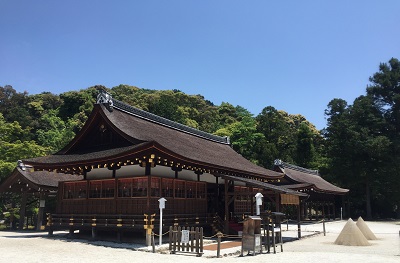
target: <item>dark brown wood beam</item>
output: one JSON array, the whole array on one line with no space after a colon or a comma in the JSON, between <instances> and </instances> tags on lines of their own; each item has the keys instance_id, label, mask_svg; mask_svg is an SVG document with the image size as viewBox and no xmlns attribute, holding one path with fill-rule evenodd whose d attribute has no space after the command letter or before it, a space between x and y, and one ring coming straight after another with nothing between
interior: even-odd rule
<instances>
[{"instance_id":1,"label":"dark brown wood beam","mask_svg":"<svg viewBox=\"0 0 400 263\"><path fill-rule=\"evenodd\" d=\"M229 219L230 221L229 214L229 205L228 201L229 197L228 194L229 180L225 179L224 181L225 187L224 186L225 199L224 197L225 203L225 209L224 232L225 234L229 234Z\"/></svg>"}]
</instances>

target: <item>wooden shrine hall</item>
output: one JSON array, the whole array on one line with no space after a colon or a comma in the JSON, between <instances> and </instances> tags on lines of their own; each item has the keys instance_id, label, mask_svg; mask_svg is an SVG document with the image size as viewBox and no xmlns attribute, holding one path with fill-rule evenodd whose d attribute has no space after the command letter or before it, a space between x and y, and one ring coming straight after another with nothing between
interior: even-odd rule
<instances>
[{"instance_id":1,"label":"wooden shrine hall","mask_svg":"<svg viewBox=\"0 0 400 263\"><path fill-rule=\"evenodd\" d=\"M280 160L275 160L274 165L274 169L275 171L284 173L284 178L280 180L279 184L293 190L309 194L308 198L303 200L300 210L301 214L301 220L308 219L316 219L323 218L334 219L339 213L340 207L345 207L344 196L350 191L347 189L341 188L332 184L321 177L318 170L311 170L284 162Z\"/></svg>"},{"instance_id":2,"label":"wooden shrine hall","mask_svg":"<svg viewBox=\"0 0 400 263\"><path fill-rule=\"evenodd\" d=\"M277 210L282 196L291 196L297 200L308 195L275 184L284 177L284 173L270 170L260 167L249 161L233 150L228 137L221 137L186 126L133 107L114 99L106 92L102 90L99 94L95 105L83 128L68 145L53 155L22 160L25 164L33 166L36 171L45 171L83 176L83 180L59 182L57 210L50 219L49 227L68 227L73 230L93 227L129 231L147 229L146 234L150 234L158 220L159 208L158 200L162 197L167 200L164 211L165 227L173 224L178 225L210 226L216 222L215 216L219 217L221 224L213 227L229 233L229 222L236 217L253 214L255 210L254 195L259 192L263 194L265 203L270 201Z\"/></svg>"}]
</instances>

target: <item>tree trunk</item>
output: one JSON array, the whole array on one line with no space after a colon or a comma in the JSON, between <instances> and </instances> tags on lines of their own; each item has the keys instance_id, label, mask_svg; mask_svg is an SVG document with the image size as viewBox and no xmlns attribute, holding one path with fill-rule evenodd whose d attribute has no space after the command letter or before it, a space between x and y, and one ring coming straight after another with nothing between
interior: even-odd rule
<instances>
[{"instance_id":1,"label":"tree trunk","mask_svg":"<svg viewBox=\"0 0 400 263\"><path fill-rule=\"evenodd\" d=\"M366 210L367 216L366 214L367 219L372 219L371 202L371 195L370 190L369 179L367 175L366 178Z\"/></svg>"}]
</instances>

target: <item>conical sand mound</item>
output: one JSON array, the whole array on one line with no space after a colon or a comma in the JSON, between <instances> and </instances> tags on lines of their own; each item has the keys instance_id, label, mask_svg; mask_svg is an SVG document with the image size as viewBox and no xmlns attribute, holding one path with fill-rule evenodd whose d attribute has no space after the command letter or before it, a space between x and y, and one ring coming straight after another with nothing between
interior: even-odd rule
<instances>
[{"instance_id":1,"label":"conical sand mound","mask_svg":"<svg viewBox=\"0 0 400 263\"><path fill-rule=\"evenodd\" d=\"M361 231L363 233L367 240L377 240L377 238L374 234L370 229L362 218L363 217L359 217L356 223L356 224Z\"/></svg>"},{"instance_id":2,"label":"conical sand mound","mask_svg":"<svg viewBox=\"0 0 400 263\"><path fill-rule=\"evenodd\" d=\"M361 231L357 226L355 222L350 218L344 227L334 243L335 244L339 245L352 246L366 246L370 245L368 241L364 235Z\"/></svg>"}]
</instances>

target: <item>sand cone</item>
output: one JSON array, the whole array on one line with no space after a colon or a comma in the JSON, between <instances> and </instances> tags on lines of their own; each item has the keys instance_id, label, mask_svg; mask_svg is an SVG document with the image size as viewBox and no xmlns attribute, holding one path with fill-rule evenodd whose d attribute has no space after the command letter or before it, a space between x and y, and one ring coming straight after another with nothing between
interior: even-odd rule
<instances>
[{"instance_id":1,"label":"sand cone","mask_svg":"<svg viewBox=\"0 0 400 263\"><path fill-rule=\"evenodd\" d=\"M374 234L370 229L362 218L363 217L359 217L356 223L356 224L361 231L363 233L367 240L377 240L377 238Z\"/></svg>"},{"instance_id":2,"label":"sand cone","mask_svg":"<svg viewBox=\"0 0 400 263\"><path fill-rule=\"evenodd\" d=\"M355 222L350 218L347 222L339 235L334 243L335 244L339 245L354 246L366 246L370 245L370 244L364 235L361 231L357 226Z\"/></svg>"}]
</instances>

